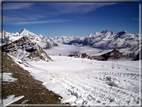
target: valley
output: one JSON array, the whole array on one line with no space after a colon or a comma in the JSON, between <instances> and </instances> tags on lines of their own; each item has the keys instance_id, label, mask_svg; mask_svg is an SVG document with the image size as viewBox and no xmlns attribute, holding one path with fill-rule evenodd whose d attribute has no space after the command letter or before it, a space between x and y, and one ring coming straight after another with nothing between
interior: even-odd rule
<instances>
[{"instance_id":1,"label":"valley","mask_svg":"<svg viewBox=\"0 0 142 107\"><path fill-rule=\"evenodd\" d=\"M141 53L141 45L139 45L141 42L138 37L138 35L131 34L126 32L122 32L117 34L109 30L109 31L105 30L99 33L91 34L85 37L48 37L44 37L41 35L37 35L25 29L23 29L20 33L16 33L2 32L4 36L3 36L1 45L4 53L8 55L15 63L23 69L29 72L33 79L42 82L42 85L47 89L55 93L60 96L60 101L57 101L57 103L65 104L69 104L72 106L122 106L137 106L141 105L141 76L141 56L139 56ZM115 60L112 57L117 53L119 53L122 55ZM28 100L21 93L21 100L24 97L25 101ZM104 60L98 60L98 57L104 58ZM129 43L132 39L133 43ZM45 102L37 102L41 104ZM117 46L113 45L117 43ZM50 105L51 103L45 103ZM39 99L42 98L40 95ZM74 55L79 57L72 56ZM104 45L106 48L104 49ZM113 50L116 49L116 51Z\"/></svg>"}]
</instances>

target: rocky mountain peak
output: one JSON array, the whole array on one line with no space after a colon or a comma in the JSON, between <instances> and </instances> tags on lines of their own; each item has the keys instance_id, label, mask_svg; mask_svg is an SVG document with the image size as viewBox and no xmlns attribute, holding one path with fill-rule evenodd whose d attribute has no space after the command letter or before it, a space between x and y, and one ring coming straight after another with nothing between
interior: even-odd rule
<instances>
[{"instance_id":1,"label":"rocky mountain peak","mask_svg":"<svg viewBox=\"0 0 142 107\"><path fill-rule=\"evenodd\" d=\"M29 31L24 28L20 33L21 36L26 36L27 37L32 35L37 36L37 35Z\"/></svg>"},{"instance_id":2,"label":"rocky mountain peak","mask_svg":"<svg viewBox=\"0 0 142 107\"><path fill-rule=\"evenodd\" d=\"M35 61L39 60L52 61L52 60L42 49L37 43L34 43L29 40L28 37L24 37L20 38L20 39L13 42L9 44L7 44L3 46L2 45L2 50L7 53L7 54L17 58L23 61L31 60L35 60Z\"/></svg>"},{"instance_id":3,"label":"rocky mountain peak","mask_svg":"<svg viewBox=\"0 0 142 107\"><path fill-rule=\"evenodd\" d=\"M15 32L17 33L12 33L6 32L4 31L2 40L2 44L8 44L15 41L16 40L17 40L22 37L28 37L30 41L31 40L33 42L37 43L40 47L45 49L50 48L54 46L59 46L52 40L53 41L50 40L46 37L44 37L40 34L39 36L31 32L24 28L20 33Z\"/></svg>"}]
</instances>

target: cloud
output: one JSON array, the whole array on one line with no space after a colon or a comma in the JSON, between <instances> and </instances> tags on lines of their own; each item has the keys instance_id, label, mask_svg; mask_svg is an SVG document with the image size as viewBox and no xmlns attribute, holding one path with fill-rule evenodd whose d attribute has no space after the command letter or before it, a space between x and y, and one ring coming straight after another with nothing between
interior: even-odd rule
<instances>
[{"instance_id":1,"label":"cloud","mask_svg":"<svg viewBox=\"0 0 142 107\"><path fill-rule=\"evenodd\" d=\"M44 5L52 7L50 8L56 9L56 12L63 13L79 12L87 12L98 9L99 8L107 5L111 5L115 3L55 3L57 2L53 3L49 3L47 2L46 4L46 2L41 5ZM23 2L19 3L5 3L4 1L3 5L3 9L5 10L18 9L23 9L32 7L34 4L37 4L35 3L21 3ZM51 13L54 14L56 13ZM40 2L39 3L40 5Z\"/></svg>"},{"instance_id":2,"label":"cloud","mask_svg":"<svg viewBox=\"0 0 142 107\"><path fill-rule=\"evenodd\" d=\"M73 13L82 14L92 11L104 6L108 5L112 5L114 3L3 3L3 20L4 24L13 24L17 25L24 24L31 24L46 23L61 22L66 20L59 20L41 21L42 20L46 20L47 18L50 19L55 17L55 16L67 14Z\"/></svg>"},{"instance_id":3,"label":"cloud","mask_svg":"<svg viewBox=\"0 0 142 107\"><path fill-rule=\"evenodd\" d=\"M58 19L54 19L54 20L40 21L24 21L12 23L14 25L20 25L31 24L35 24L48 23L61 23L69 21L72 21L70 20Z\"/></svg>"},{"instance_id":4,"label":"cloud","mask_svg":"<svg viewBox=\"0 0 142 107\"><path fill-rule=\"evenodd\" d=\"M9 15L3 15L3 24L9 25L12 24L16 23L14 24L18 23L16 24L20 23L19 24L21 23L21 25L24 21L26 24L26 21L28 25L28 22L38 22L38 20L39 20L45 17L46 16L40 15L36 14L38 15L31 15L33 14L29 15L25 14L20 14L19 12L15 14L9 14L11 15L7 14Z\"/></svg>"},{"instance_id":5,"label":"cloud","mask_svg":"<svg viewBox=\"0 0 142 107\"><path fill-rule=\"evenodd\" d=\"M50 4L46 4L52 8L56 9L56 14L60 14L75 13L86 13L97 9L101 7L114 4L115 3L57 3L53 4L54 3Z\"/></svg>"},{"instance_id":6,"label":"cloud","mask_svg":"<svg viewBox=\"0 0 142 107\"><path fill-rule=\"evenodd\" d=\"M139 21L139 19L137 18L132 18L130 19Z\"/></svg>"},{"instance_id":7,"label":"cloud","mask_svg":"<svg viewBox=\"0 0 142 107\"><path fill-rule=\"evenodd\" d=\"M9 10L14 9L18 9L27 8L33 5L32 3L3 3L3 9L6 10L11 9Z\"/></svg>"},{"instance_id":8,"label":"cloud","mask_svg":"<svg viewBox=\"0 0 142 107\"><path fill-rule=\"evenodd\" d=\"M73 15L77 14L81 14L83 15L87 13L98 9L102 7L112 5L116 3L45 3L40 3L40 0L39 3L7 3L3 3L3 20L4 24L13 24L17 25L26 24L30 24L47 23L52 23L65 21L65 17L64 20L62 19L63 15L68 14L73 14ZM54 18L59 16L61 15L60 20L50 20L46 21L46 19L56 19Z\"/></svg>"}]
</instances>

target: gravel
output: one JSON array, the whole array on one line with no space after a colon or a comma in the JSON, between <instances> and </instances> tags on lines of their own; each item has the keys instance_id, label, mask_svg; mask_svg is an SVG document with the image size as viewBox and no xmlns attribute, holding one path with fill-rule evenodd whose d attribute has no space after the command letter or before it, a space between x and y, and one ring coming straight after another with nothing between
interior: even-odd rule
<instances>
[{"instance_id":1,"label":"gravel","mask_svg":"<svg viewBox=\"0 0 142 107\"><path fill-rule=\"evenodd\" d=\"M21 103L30 104L61 104L61 101L62 97L57 94L53 93L55 92L50 91L45 87L41 84L43 83L39 81L34 79L30 74L30 73L22 68L13 61L6 53L2 53L2 72L8 73L12 73L12 77L15 78L19 79L18 80L14 82L3 82L2 85L2 95L3 99L7 98L7 96L11 95L20 96L25 95L23 96L25 97L18 101L13 103L14 104L23 104Z\"/></svg>"}]
</instances>

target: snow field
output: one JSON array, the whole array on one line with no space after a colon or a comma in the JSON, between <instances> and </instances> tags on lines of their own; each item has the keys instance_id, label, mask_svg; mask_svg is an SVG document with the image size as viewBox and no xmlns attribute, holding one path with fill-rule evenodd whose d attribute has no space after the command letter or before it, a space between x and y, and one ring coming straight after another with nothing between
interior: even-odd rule
<instances>
[{"instance_id":1,"label":"snow field","mask_svg":"<svg viewBox=\"0 0 142 107\"><path fill-rule=\"evenodd\" d=\"M68 102L72 105L83 105L87 106L102 105L138 105L140 104L139 87L140 87L139 80L140 80L139 73L139 61L120 61L118 62L120 67L118 70L116 64L114 69L112 69L112 62L110 61L98 61L79 58L74 58L63 56L50 56L54 61L54 62L37 61L39 62L32 61L28 61L28 68L27 65L27 61L26 63L26 67L23 62L23 64L18 64L20 65L27 70L30 71L31 75L36 79L42 81L44 86L58 94L62 96L63 97L62 102L63 103ZM126 69L129 68L128 70Z\"/></svg>"}]
</instances>

